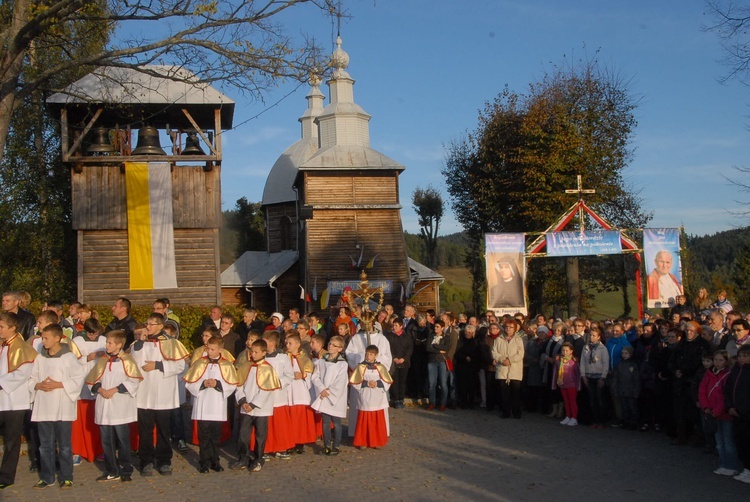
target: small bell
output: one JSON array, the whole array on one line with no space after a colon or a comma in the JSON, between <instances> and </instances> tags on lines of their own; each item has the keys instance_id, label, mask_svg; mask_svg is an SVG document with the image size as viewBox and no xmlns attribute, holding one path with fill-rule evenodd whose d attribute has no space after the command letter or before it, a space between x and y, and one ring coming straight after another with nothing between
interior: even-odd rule
<instances>
[{"instance_id":1,"label":"small bell","mask_svg":"<svg viewBox=\"0 0 750 502\"><path fill-rule=\"evenodd\" d=\"M205 155L205 153L200 146L200 142L197 133L193 131L188 133L186 140L185 147L181 153L181 155Z\"/></svg>"},{"instance_id":2,"label":"small bell","mask_svg":"<svg viewBox=\"0 0 750 502\"><path fill-rule=\"evenodd\" d=\"M86 155L107 155L115 152L115 147L111 144L109 134L109 129L102 127L96 127L91 134L91 141L86 150Z\"/></svg>"},{"instance_id":3,"label":"small bell","mask_svg":"<svg viewBox=\"0 0 750 502\"><path fill-rule=\"evenodd\" d=\"M132 151L132 155L166 155L166 152L160 147L159 130L152 126L143 126L138 133L138 139L136 148Z\"/></svg>"}]
</instances>

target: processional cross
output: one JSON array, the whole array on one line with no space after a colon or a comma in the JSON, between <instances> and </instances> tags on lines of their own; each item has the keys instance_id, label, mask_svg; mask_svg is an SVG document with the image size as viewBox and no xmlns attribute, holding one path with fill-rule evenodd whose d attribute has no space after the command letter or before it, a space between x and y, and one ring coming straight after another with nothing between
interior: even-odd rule
<instances>
[{"instance_id":1,"label":"processional cross","mask_svg":"<svg viewBox=\"0 0 750 502\"><path fill-rule=\"evenodd\" d=\"M597 191L593 189L584 189L582 181L582 175L578 174L577 177L577 189L566 189L564 193L571 194L578 194L579 200L578 214L579 218L579 228L580 232L584 232L584 210L582 202L583 200L583 194L592 194Z\"/></svg>"}]
</instances>

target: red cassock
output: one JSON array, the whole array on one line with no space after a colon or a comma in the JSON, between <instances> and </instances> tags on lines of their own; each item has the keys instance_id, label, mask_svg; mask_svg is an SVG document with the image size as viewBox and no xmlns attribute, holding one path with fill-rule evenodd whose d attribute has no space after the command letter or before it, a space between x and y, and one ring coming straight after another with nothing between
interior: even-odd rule
<instances>
[{"instance_id":1,"label":"red cassock","mask_svg":"<svg viewBox=\"0 0 750 502\"><path fill-rule=\"evenodd\" d=\"M368 411L364 411L360 410L358 413L355 434L353 441L354 446L374 448L385 446L388 441L387 424L384 410Z\"/></svg>"},{"instance_id":2,"label":"red cassock","mask_svg":"<svg viewBox=\"0 0 750 502\"><path fill-rule=\"evenodd\" d=\"M77 418L72 425L71 441L72 449L74 455L79 455L89 462L93 462L97 456L103 453L100 436L99 426L95 424L94 420L95 410L95 400L78 399L77 404Z\"/></svg>"}]
</instances>

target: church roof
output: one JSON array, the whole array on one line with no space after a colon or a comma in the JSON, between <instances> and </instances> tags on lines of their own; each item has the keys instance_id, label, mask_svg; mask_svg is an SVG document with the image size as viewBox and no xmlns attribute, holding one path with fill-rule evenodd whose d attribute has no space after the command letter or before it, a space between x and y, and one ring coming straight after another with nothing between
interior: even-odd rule
<instances>
[{"instance_id":1,"label":"church roof","mask_svg":"<svg viewBox=\"0 0 750 502\"><path fill-rule=\"evenodd\" d=\"M90 114L89 108L102 104L113 106L116 113L122 113L124 104L129 117L111 117L112 113L105 113L97 123L110 121L116 118L141 121L144 116L150 117L149 124L162 128L167 122L172 126L192 127L181 111L181 107L189 107L193 116L200 124L213 126L215 108L221 106L221 127L226 130L232 127L235 102L208 84L200 83L193 73L182 67L162 65L145 65L138 68L102 67L71 84L64 91L51 95L46 101L51 108L67 108L74 117L81 114Z\"/></svg>"},{"instance_id":2,"label":"church roof","mask_svg":"<svg viewBox=\"0 0 750 502\"><path fill-rule=\"evenodd\" d=\"M299 140L289 147L277 160L269 173L265 185L261 205L267 205L288 202L294 202L298 199L293 187L294 183L298 173L299 166L312 155L317 151L317 138L307 138Z\"/></svg>"},{"instance_id":3,"label":"church roof","mask_svg":"<svg viewBox=\"0 0 750 502\"><path fill-rule=\"evenodd\" d=\"M429 280L444 280L444 276L433 270L410 258L408 258L408 263L410 270L416 273L418 277L417 278L418 281Z\"/></svg>"},{"instance_id":4,"label":"church roof","mask_svg":"<svg viewBox=\"0 0 750 502\"><path fill-rule=\"evenodd\" d=\"M221 275L221 287L260 287L267 286L274 281L296 263L298 259L298 252L293 250L286 250L281 252L271 253L263 251L246 251L231 265Z\"/></svg>"},{"instance_id":5,"label":"church roof","mask_svg":"<svg viewBox=\"0 0 750 502\"><path fill-rule=\"evenodd\" d=\"M315 155L306 162L300 166L300 170L333 169L375 169L379 170L386 169L395 169L401 171L405 169L405 167L392 159L369 147L358 145L335 145L324 149L319 150Z\"/></svg>"}]
</instances>

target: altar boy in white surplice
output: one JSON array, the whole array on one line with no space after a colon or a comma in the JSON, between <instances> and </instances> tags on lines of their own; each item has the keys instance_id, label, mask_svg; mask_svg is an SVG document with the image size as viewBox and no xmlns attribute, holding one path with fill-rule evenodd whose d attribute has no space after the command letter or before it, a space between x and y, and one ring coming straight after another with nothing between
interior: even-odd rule
<instances>
[{"instance_id":1,"label":"altar boy in white surplice","mask_svg":"<svg viewBox=\"0 0 750 502\"><path fill-rule=\"evenodd\" d=\"M219 458L219 443L221 438L222 426L227 420L227 400L237 389L237 373L231 361L223 357L224 340L219 334L208 339L205 350L207 354L193 362L183 378L186 383L186 390L195 398L192 410L192 419L198 421L198 436L200 449L199 468L199 473L208 473L210 469L217 472L223 471Z\"/></svg>"}]
</instances>

